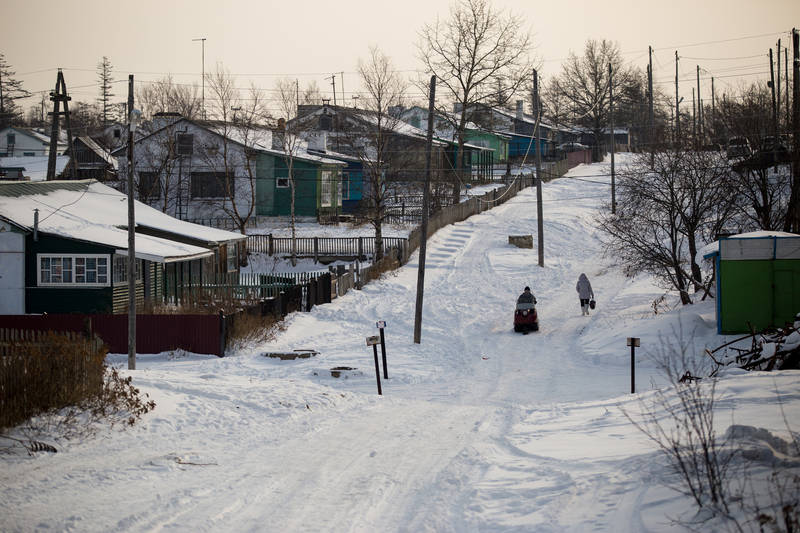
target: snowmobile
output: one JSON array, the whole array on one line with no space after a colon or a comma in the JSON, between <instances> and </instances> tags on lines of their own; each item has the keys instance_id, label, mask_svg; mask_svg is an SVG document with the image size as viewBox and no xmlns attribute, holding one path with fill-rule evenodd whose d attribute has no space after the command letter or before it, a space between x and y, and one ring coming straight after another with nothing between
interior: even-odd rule
<instances>
[{"instance_id":1,"label":"snowmobile","mask_svg":"<svg viewBox=\"0 0 800 533\"><path fill-rule=\"evenodd\" d=\"M532 331L539 331L538 315L534 303L524 303L517 303L514 315L514 331L526 334Z\"/></svg>"}]
</instances>

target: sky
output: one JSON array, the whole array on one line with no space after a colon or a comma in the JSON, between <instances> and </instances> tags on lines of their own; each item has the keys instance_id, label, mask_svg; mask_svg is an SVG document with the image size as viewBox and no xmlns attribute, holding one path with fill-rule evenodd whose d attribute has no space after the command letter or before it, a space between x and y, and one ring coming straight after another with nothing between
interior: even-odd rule
<instances>
[{"instance_id":1,"label":"sky","mask_svg":"<svg viewBox=\"0 0 800 533\"><path fill-rule=\"evenodd\" d=\"M200 84L203 67L207 73L221 64L236 77L238 87L248 87L252 83L269 90L280 77L297 78L303 87L312 80L331 98L331 74L336 74L337 100L350 100L359 87L356 71L359 58L366 58L370 46L378 46L406 76L413 77L421 65L415 54L420 27L448 15L452 2L444 0L407 0L397 3L357 0L286 2L264 1L148 0L126 3L95 0L75 0L67 10L54 0L4 0L0 50L28 91L49 91L54 87L57 68L63 68L68 89L75 100L90 101L98 97L96 66L107 55L113 66L115 102L126 100L127 76L133 72L138 85L172 74L176 82ZM701 66L702 91L710 91L710 76L716 76L718 92L769 75L768 51L780 38L786 46L792 26L800 26L800 2L793 0L729 0L652 2L631 0L542 2L538 1L494 0L492 5L522 18L533 39L532 57L538 62L543 79L558 73L562 61L573 51L580 52L587 39L609 39L618 42L626 60L645 69L648 46L654 47L654 81L672 93L675 51L679 51L683 94L689 101L697 64ZM40 100L38 95L22 104L27 108Z\"/></svg>"}]
</instances>

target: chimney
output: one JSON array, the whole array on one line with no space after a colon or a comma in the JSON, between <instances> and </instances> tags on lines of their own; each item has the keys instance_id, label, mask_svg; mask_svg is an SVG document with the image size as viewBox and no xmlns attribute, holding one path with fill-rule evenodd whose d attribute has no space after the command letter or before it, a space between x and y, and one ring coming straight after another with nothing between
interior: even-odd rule
<instances>
[{"instance_id":1,"label":"chimney","mask_svg":"<svg viewBox=\"0 0 800 533\"><path fill-rule=\"evenodd\" d=\"M524 101L522 100L516 100L516 118L520 120L524 120Z\"/></svg>"},{"instance_id":2,"label":"chimney","mask_svg":"<svg viewBox=\"0 0 800 533\"><path fill-rule=\"evenodd\" d=\"M327 131L314 131L310 132L306 135L306 139L308 143L308 148L312 150L323 152L327 152Z\"/></svg>"},{"instance_id":3,"label":"chimney","mask_svg":"<svg viewBox=\"0 0 800 533\"><path fill-rule=\"evenodd\" d=\"M182 118L182 114L175 112L158 112L153 115L151 121L152 130L155 131L172 124L176 122Z\"/></svg>"}]
</instances>

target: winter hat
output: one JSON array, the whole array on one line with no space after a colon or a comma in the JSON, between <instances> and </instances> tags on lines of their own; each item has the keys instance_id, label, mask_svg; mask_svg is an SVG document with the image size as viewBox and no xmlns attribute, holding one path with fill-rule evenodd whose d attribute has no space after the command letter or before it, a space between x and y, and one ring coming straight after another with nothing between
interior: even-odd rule
<instances>
[{"instance_id":1,"label":"winter hat","mask_svg":"<svg viewBox=\"0 0 800 533\"><path fill-rule=\"evenodd\" d=\"M524 291L529 291L531 290L530 287L526 286L524 289Z\"/></svg>"}]
</instances>

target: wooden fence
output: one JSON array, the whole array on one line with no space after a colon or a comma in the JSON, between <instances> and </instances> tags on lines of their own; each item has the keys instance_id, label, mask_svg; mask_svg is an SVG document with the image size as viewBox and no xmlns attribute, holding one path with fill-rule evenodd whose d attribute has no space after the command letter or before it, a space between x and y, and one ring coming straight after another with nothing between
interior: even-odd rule
<instances>
[{"instance_id":1,"label":"wooden fence","mask_svg":"<svg viewBox=\"0 0 800 533\"><path fill-rule=\"evenodd\" d=\"M375 241L374 237L296 237L296 252L298 257L313 258L317 261L321 258L359 258L364 259L375 255ZM247 245L250 252L264 253L270 256L277 255L287 256L292 254L292 239L288 237L275 237L271 234L265 235L248 235ZM400 237L383 237L384 250L403 247L407 239Z\"/></svg>"}]
</instances>

